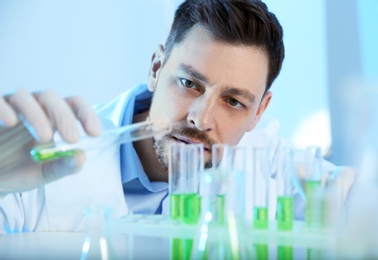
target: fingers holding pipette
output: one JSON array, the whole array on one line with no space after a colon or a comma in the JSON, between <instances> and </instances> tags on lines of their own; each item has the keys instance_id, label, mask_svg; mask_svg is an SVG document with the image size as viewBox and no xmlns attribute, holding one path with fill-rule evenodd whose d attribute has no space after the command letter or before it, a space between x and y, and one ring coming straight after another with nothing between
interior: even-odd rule
<instances>
[{"instance_id":1,"label":"fingers holding pipette","mask_svg":"<svg viewBox=\"0 0 378 260\"><path fill-rule=\"evenodd\" d=\"M8 103L4 98L5 97L0 96L0 126L8 127L12 127L16 125L18 121L17 114L14 110Z\"/></svg>"},{"instance_id":2,"label":"fingers holding pipette","mask_svg":"<svg viewBox=\"0 0 378 260\"><path fill-rule=\"evenodd\" d=\"M38 141L44 142L50 140L53 135L53 131L52 126L42 106L38 102L32 94L23 89L19 89L12 95L5 96L5 100L9 105L12 110L12 112L16 114L19 120L23 122L25 126L34 138Z\"/></svg>"},{"instance_id":3,"label":"fingers holding pipette","mask_svg":"<svg viewBox=\"0 0 378 260\"><path fill-rule=\"evenodd\" d=\"M51 90L37 93L31 93L21 89L10 95L5 96L0 99L0 120L5 127L11 127L16 125L20 119L37 142L45 142L51 140L55 130L58 131L64 140L70 143L76 142L80 137L80 132L77 121L81 123L87 134L94 136L99 135L101 131L101 124L99 119L88 103L81 98L74 97L63 99L58 94Z\"/></svg>"},{"instance_id":4,"label":"fingers holding pipette","mask_svg":"<svg viewBox=\"0 0 378 260\"><path fill-rule=\"evenodd\" d=\"M78 141L80 137L80 132L77 123L79 121L87 135L96 136L101 133L101 124L100 119L88 103L82 97L71 97L63 99L54 92L52 90L41 93L34 94L36 98L43 108L49 119L53 127L58 131L65 141L72 143Z\"/></svg>"},{"instance_id":5,"label":"fingers holding pipette","mask_svg":"<svg viewBox=\"0 0 378 260\"><path fill-rule=\"evenodd\" d=\"M101 122L98 116L94 111L92 108L83 98L79 97L68 97L70 98L66 98L66 101L74 113L76 117L80 122L87 134L92 136L96 136L100 135L102 129L101 124Z\"/></svg>"},{"instance_id":6,"label":"fingers holding pipette","mask_svg":"<svg viewBox=\"0 0 378 260\"><path fill-rule=\"evenodd\" d=\"M42 106L50 121L53 127L59 132L63 139L69 143L73 143L79 140L80 136L80 131L76 121L81 123L85 131L90 135L94 135L99 134L101 127L97 116L86 101L84 99L77 97L73 97L64 99L59 96L53 91L47 91L45 92L35 94L35 97L38 102Z\"/></svg>"}]
</instances>

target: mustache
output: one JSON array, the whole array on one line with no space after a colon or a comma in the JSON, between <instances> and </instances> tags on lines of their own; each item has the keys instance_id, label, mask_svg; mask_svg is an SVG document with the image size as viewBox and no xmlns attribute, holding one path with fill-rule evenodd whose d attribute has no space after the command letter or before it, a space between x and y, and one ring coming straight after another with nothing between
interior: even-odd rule
<instances>
[{"instance_id":1,"label":"mustache","mask_svg":"<svg viewBox=\"0 0 378 260\"><path fill-rule=\"evenodd\" d=\"M200 142L204 144L203 145L211 150L212 145L216 143L213 139L208 136L206 132L202 131L192 128L187 127L183 127L183 128L172 129L170 135L180 137L178 136L183 136L191 139L195 139L195 140Z\"/></svg>"}]
</instances>

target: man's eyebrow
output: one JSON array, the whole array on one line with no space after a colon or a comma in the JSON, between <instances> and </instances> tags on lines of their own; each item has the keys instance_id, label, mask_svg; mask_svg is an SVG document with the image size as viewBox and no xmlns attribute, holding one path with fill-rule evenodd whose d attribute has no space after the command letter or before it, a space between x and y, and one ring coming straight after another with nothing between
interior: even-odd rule
<instances>
[{"instance_id":1,"label":"man's eyebrow","mask_svg":"<svg viewBox=\"0 0 378 260\"><path fill-rule=\"evenodd\" d=\"M226 91L226 92L231 95L239 96L246 99L247 100L252 104L254 103L256 99L255 95L254 95L247 90L231 87ZM206 77L192 67L192 66L184 64L179 64L179 69L183 71L187 74L198 80L206 83L208 81Z\"/></svg>"},{"instance_id":2,"label":"man's eyebrow","mask_svg":"<svg viewBox=\"0 0 378 260\"><path fill-rule=\"evenodd\" d=\"M184 64L180 64L179 67L179 69L183 71L187 74L198 80L203 82L207 82L207 78L199 72L192 67L192 66Z\"/></svg>"},{"instance_id":3,"label":"man's eyebrow","mask_svg":"<svg viewBox=\"0 0 378 260\"><path fill-rule=\"evenodd\" d=\"M229 94L239 96L247 100L252 104L254 103L256 99L255 95L254 95L248 91L243 89L235 88L231 88L226 91Z\"/></svg>"}]
</instances>

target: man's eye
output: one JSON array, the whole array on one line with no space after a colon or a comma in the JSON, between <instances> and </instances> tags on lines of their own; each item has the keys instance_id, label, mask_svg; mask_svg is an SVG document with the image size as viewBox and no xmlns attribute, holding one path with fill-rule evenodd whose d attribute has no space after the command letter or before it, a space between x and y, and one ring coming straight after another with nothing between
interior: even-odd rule
<instances>
[{"instance_id":1,"label":"man's eye","mask_svg":"<svg viewBox=\"0 0 378 260\"><path fill-rule=\"evenodd\" d=\"M238 108L245 107L244 104L243 104L237 100L233 98L228 98L227 101L228 104L233 107Z\"/></svg>"},{"instance_id":2,"label":"man's eye","mask_svg":"<svg viewBox=\"0 0 378 260\"><path fill-rule=\"evenodd\" d=\"M183 85L187 88L197 88L196 84L194 82L184 78L181 78L180 80Z\"/></svg>"}]
</instances>

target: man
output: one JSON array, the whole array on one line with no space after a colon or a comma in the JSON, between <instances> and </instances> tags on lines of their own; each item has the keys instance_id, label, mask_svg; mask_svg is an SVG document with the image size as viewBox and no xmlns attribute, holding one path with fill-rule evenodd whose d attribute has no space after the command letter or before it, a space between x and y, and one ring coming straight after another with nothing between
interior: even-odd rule
<instances>
[{"instance_id":1,"label":"man","mask_svg":"<svg viewBox=\"0 0 378 260\"><path fill-rule=\"evenodd\" d=\"M31 94L21 90L0 100L0 120L3 126L0 133L2 151L0 161L1 180L0 193L4 198L0 200L2 232L29 231L74 231L83 229L82 208L91 205L110 205L116 217L132 212L139 213L166 214L167 206L168 157L167 152L169 144L175 142L204 144L206 161L211 159L211 145L217 143L238 144L244 133L253 130L270 102L272 95L269 89L280 71L284 56L283 33L279 22L261 1L188 1L182 3L176 12L173 24L165 46L159 46L153 55L147 85L141 84L124 93L108 104L96 107L96 113L80 98L61 99L52 91ZM90 151L48 163L38 164L30 160L29 152L32 144L51 140L55 129L68 142L77 142L79 137L78 119L87 135L98 136L102 128L109 128L148 120L172 123L172 132L160 138L153 139ZM26 192L10 193L17 191L24 191L34 187L38 188ZM57 181L48 183L67 175L71 175Z\"/></svg>"}]
</instances>

